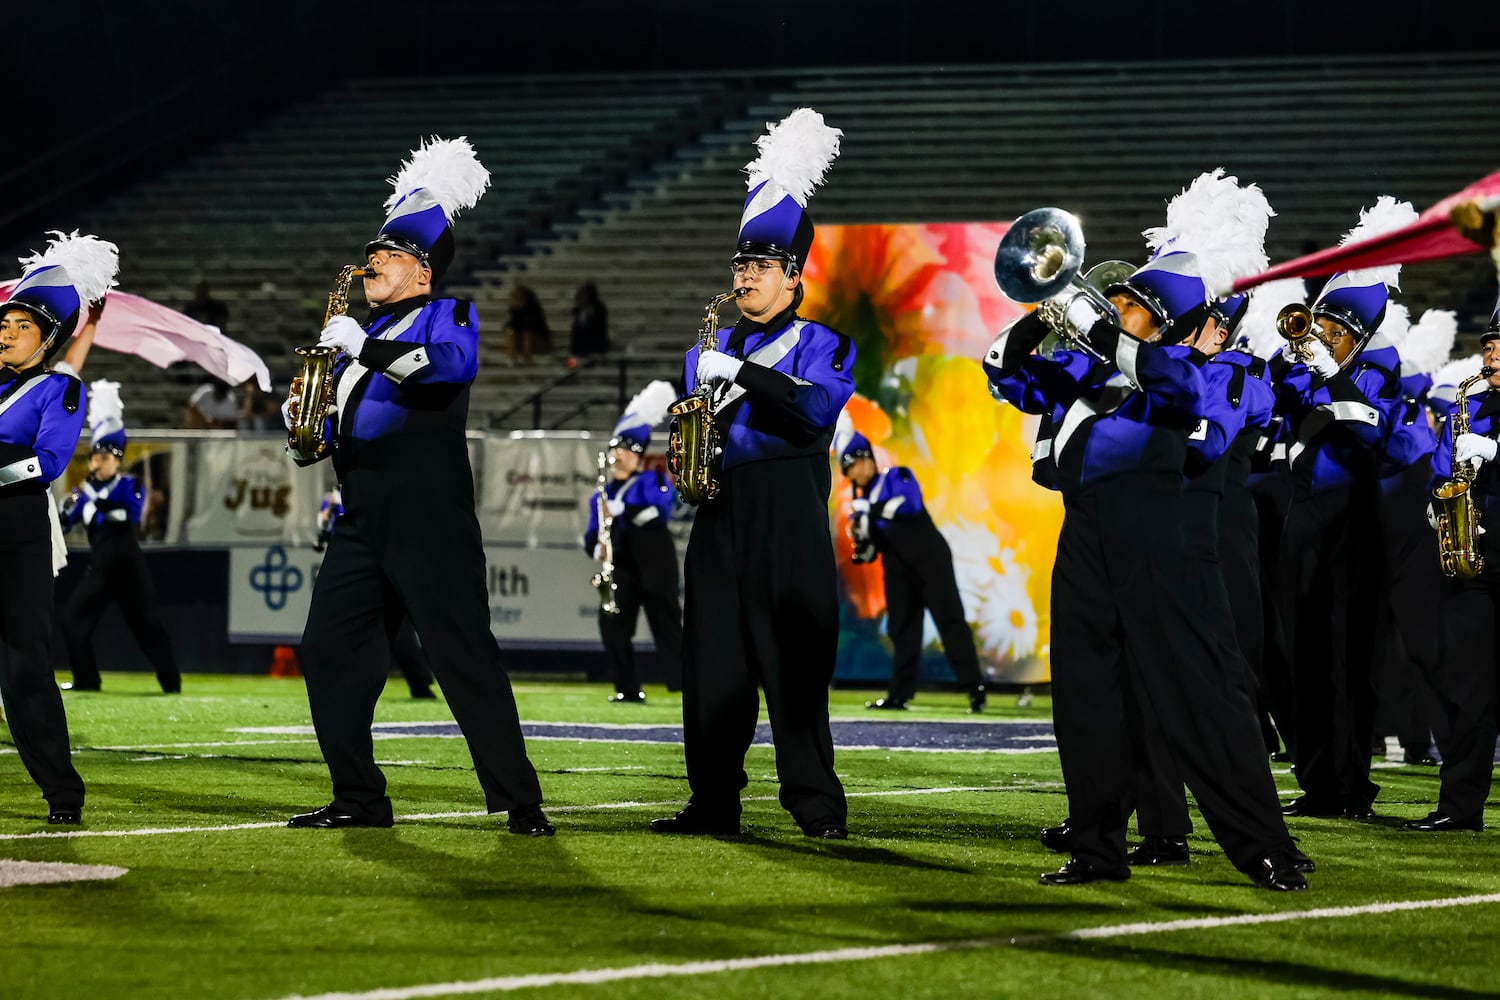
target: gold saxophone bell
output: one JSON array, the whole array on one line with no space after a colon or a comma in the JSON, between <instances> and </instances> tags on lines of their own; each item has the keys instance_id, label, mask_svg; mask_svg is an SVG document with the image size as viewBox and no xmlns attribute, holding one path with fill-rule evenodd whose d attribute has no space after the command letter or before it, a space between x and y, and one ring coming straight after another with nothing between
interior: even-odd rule
<instances>
[{"instance_id":1,"label":"gold saxophone bell","mask_svg":"<svg viewBox=\"0 0 1500 1000\"><path fill-rule=\"evenodd\" d=\"M288 449L308 458L322 458L331 444L326 435L326 418L332 399L332 370L339 352L335 348L312 346L295 348L295 353L302 358L301 389L296 415L288 432ZM369 270L355 265L347 265L341 269L329 294L323 327L335 316L346 315L350 286L353 278L366 275Z\"/></svg>"},{"instance_id":2,"label":"gold saxophone bell","mask_svg":"<svg viewBox=\"0 0 1500 1000\"><path fill-rule=\"evenodd\" d=\"M1479 513L1470 490L1476 473L1468 462L1460 463L1457 458L1457 440L1464 434L1469 432L1468 391L1471 386L1492 376L1495 370L1484 366L1479 373L1462 381L1456 391L1456 407L1452 416L1452 476L1433 488L1433 508L1436 516L1440 565L1445 576L1452 578L1474 578L1483 572L1485 563L1479 548Z\"/></svg>"}]
</instances>

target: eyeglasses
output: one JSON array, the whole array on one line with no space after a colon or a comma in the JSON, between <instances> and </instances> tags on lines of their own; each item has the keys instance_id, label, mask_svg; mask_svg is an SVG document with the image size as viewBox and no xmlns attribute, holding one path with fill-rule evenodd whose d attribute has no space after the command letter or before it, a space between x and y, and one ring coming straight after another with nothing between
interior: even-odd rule
<instances>
[{"instance_id":1,"label":"eyeglasses","mask_svg":"<svg viewBox=\"0 0 1500 1000\"><path fill-rule=\"evenodd\" d=\"M746 261L737 262L730 265L731 273L737 277L748 275L753 278L757 278L772 270L781 266L780 261L766 259L755 259Z\"/></svg>"}]
</instances>

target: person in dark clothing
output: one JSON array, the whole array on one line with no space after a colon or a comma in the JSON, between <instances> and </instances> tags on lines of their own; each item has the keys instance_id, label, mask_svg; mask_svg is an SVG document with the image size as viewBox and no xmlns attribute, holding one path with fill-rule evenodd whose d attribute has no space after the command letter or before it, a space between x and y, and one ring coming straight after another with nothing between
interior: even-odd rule
<instances>
[{"instance_id":1,"label":"person in dark clothing","mask_svg":"<svg viewBox=\"0 0 1500 1000\"><path fill-rule=\"evenodd\" d=\"M616 691L610 700L616 703L644 703L645 696L639 685L632 642L640 611L644 608L670 690L681 688L682 614L678 596L679 579L677 553L668 526L675 497L674 487L663 472L643 467L643 457L650 443L651 427L662 420L676 396L671 383L655 381L634 398L616 426L608 447L604 497L596 490L589 500L590 517L583 541L585 550L603 560L607 541L612 568L614 611L601 604L599 622L601 637L613 669Z\"/></svg>"},{"instance_id":2,"label":"person in dark clothing","mask_svg":"<svg viewBox=\"0 0 1500 1000\"><path fill-rule=\"evenodd\" d=\"M869 439L851 430L846 441L835 439L835 447L844 476L853 484L855 496L850 528L855 544L854 560L859 564L881 558L888 619L887 631L893 644L892 680L886 697L866 704L876 710L904 710L915 695L920 674L924 611L931 613L957 684L968 694L970 713L982 712L987 699L973 638L958 589L950 547L924 507L920 486L908 467L878 468Z\"/></svg>"},{"instance_id":3,"label":"person in dark clothing","mask_svg":"<svg viewBox=\"0 0 1500 1000\"><path fill-rule=\"evenodd\" d=\"M573 367L595 356L607 353L610 349L608 330L608 310L599 295L597 287L593 282L586 282L575 292L569 347L569 366Z\"/></svg>"},{"instance_id":4,"label":"person in dark clothing","mask_svg":"<svg viewBox=\"0 0 1500 1000\"><path fill-rule=\"evenodd\" d=\"M68 495L62 506L61 521L65 530L81 523L86 529L92 551L89 566L63 610L62 625L73 673L72 691L98 691L102 685L92 637L108 604L117 603L130 631L154 669L163 693L180 693L181 677L170 639L159 610L155 589L137 537L145 500L144 490L135 477L119 471L127 443L118 383L100 379L90 386L88 421L93 433L88 477Z\"/></svg>"},{"instance_id":5,"label":"person in dark clothing","mask_svg":"<svg viewBox=\"0 0 1500 1000\"><path fill-rule=\"evenodd\" d=\"M508 298L509 310L505 331L507 339L507 352L511 363L532 364L534 353L550 351L551 347L551 336L541 304L534 292L526 285L518 284L512 288Z\"/></svg>"},{"instance_id":6,"label":"person in dark clothing","mask_svg":"<svg viewBox=\"0 0 1500 1000\"><path fill-rule=\"evenodd\" d=\"M63 472L75 449L84 424L86 392L77 377L48 369L51 362L65 347L85 304L100 301L115 279L119 249L94 237L73 235L54 239L46 250L21 262L26 270L0 309L0 699L4 704L11 736L21 761L49 804L49 824L80 824L86 787L72 763L64 705L51 665L55 570L66 561L55 508L46 487Z\"/></svg>"},{"instance_id":7,"label":"person in dark clothing","mask_svg":"<svg viewBox=\"0 0 1500 1000\"><path fill-rule=\"evenodd\" d=\"M698 509L685 558L684 738L690 801L677 815L652 821L652 831L668 834L734 833L739 829L745 757L756 732L760 687L764 687L775 745L780 801L808 837L846 839L848 803L836 772L828 709L838 636L837 572L826 510L832 486L828 452L838 415L853 392L853 344L845 335L796 314L814 226L802 206L838 150L838 133L811 109L800 109L760 141L761 158L749 165L750 186L732 266L742 319L717 335L723 351L696 348L687 354L683 380L690 393L700 385L712 388L713 411L722 449L718 495ZM786 149L785 135L800 136L799 149Z\"/></svg>"},{"instance_id":8,"label":"person in dark clothing","mask_svg":"<svg viewBox=\"0 0 1500 1000\"><path fill-rule=\"evenodd\" d=\"M390 648L402 619L410 617L469 747L489 812L507 811L511 833L542 837L556 832L541 810L542 792L526 751L513 692L492 632L483 552L466 438L469 389L478 369L478 321L472 303L433 296L431 290L453 259L452 214L477 202L490 178L465 140L434 140L415 153L396 178L391 214L368 246L364 290L372 309L364 325L347 315L330 318L319 343L340 350L331 381L336 410L326 420L327 453L289 452L300 465L332 455L345 509L314 586L301 648L314 727L333 781L332 804L291 818L291 827L391 827L394 818L384 776L374 760L371 727L375 706L387 678ZM302 403L297 381L282 413L290 428Z\"/></svg>"}]
</instances>

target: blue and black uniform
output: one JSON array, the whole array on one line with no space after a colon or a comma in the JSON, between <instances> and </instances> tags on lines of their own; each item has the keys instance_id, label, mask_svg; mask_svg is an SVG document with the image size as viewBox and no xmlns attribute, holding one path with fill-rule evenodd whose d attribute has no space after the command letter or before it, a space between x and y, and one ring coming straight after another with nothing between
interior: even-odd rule
<instances>
[{"instance_id":1,"label":"blue and black uniform","mask_svg":"<svg viewBox=\"0 0 1500 1000\"><path fill-rule=\"evenodd\" d=\"M599 626L602 640L613 669L616 692L634 701L640 690L634 654L633 639L640 611L644 608L658 656L671 689L681 686L682 611L679 600L679 573L675 546L668 528L676 492L663 472L646 469L623 480L613 479L604 486L607 499L624 505L620 514L612 516L610 531L617 614L599 613ZM583 542L585 551L592 554L600 539L598 490L590 498L590 518Z\"/></svg>"},{"instance_id":2,"label":"blue and black uniform","mask_svg":"<svg viewBox=\"0 0 1500 1000\"><path fill-rule=\"evenodd\" d=\"M1238 653L1199 623L1198 581L1185 572L1183 476L1187 438L1205 416L1203 377L1195 365L1160 348L1133 339L1105 320L1091 329L1089 339L1111 363L1066 350L1046 359L1033 353L1049 331L1034 313L1014 322L992 345L983 362L994 394L1028 413L1057 414L1051 459L1066 508L1053 575L1052 660L1055 727L1069 801L1070 848L1076 860L1105 872L1124 873L1126 826L1135 797L1130 734L1126 718L1130 698L1152 713L1208 824L1233 864L1247 873L1259 872L1267 858L1291 847L1244 683L1245 666Z\"/></svg>"},{"instance_id":3,"label":"blue and black uniform","mask_svg":"<svg viewBox=\"0 0 1500 1000\"><path fill-rule=\"evenodd\" d=\"M887 701L900 705L914 698L920 674L924 610L930 612L958 684L970 692L977 709L982 703L982 677L971 630L967 620L955 576L951 549L925 507L919 482L907 467L894 467L879 471L864 489L855 488L856 501L866 501L852 516L855 538L868 538L881 559L887 608L887 631L893 645L892 677Z\"/></svg>"},{"instance_id":4,"label":"blue and black uniform","mask_svg":"<svg viewBox=\"0 0 1500 1000\"><path fill-rule=\"evenodd\" d=\"M740 790L746 786L744 759L754 735L758 711L757 685L764 687L775 742L780 801L806 832L847 822L847 804L835 767L827 704L838 639L838 578L827 513L831 482L828 452L837 418L853 391L854 348L849 338L819 323L800 319L790 307L764 324L747 318L719 335L726 354L745 361L733 383L721 383L715 394L715 421L723 448L719 496L698 509L686 553L683 651L685 748L692 808L701 815L738 820ZM684 375L689 392L696 386L697 349L687 354Z\"/></svg>"},{"instance_id":5,"label":"blue and black uniform","mask_svg":"<svg viewBox=\"0 0 1500 1000\"><path fill-rule=\"evenodd\" d=\"M1282 613L1290 647L1295 701L1295 774L1305 794L1288 807L1297 815L1368 815L1378 789L1369 776L1374 703L1370 674L1376 632L1373 623L1381 607L1384 560L1380 542L1380 459L1389 424L1389 412L1399 390L1396 351L1378 333L1346 367L1325 380L1301 362L1285 367L1276 383L1278 411L1286 416L1291 495L1280 551Z\"/></svg>"},{"instance_id":6,"label":"blue and black uniform","mask_svg":"<svg viewBox=\"0 0 1500 1000\"><path fill-rule=\"evenodd\" d=\"M375 307L364 326L369 336L356 361L345 357L332 376L336 401L331 452L345 507L315 583L302 649L313 720L334 784L334 807L369 823L389 823L392 814L385 779L374 759L370 725L389 670L390 649L404 618L409 617L468 744L490 812L535 806L543 797L522 736L515 700L491 627L484 557L465 433L470 385L478 369L478 320L471 303L461 300L420 296ZM316 458L293 455L303 465Z\"/></svg>"},{"instance_id":7,"label":"blue and black uniform","mask_svg":"<svg viewBox=\"0 0 1500 1000\"><path fill-rule=\"evenodd\" d=\"M73 672L73 690L99 690L101 681L92 637L107 606L117 604L128 627L155 672L163 692L174 693L181 691L181 677L168 633L161 616L155 588L137 538L145 500L143 487L132 475L118 474L105 482L90 476L70 493L62 505L61 520L64 529L83 524L91 547L90 563L62 611L62 626Z\"/></svg>"},{"instance_id":8,"label":"blue and black uniform","mask_svg":"<svg viewBox=\"0 0 1500 1000\"><path fill-rule=\"evenodd\" d=\"M73 454L85 422L84 388L76 378L36 367L20 372L0 367L0 698L5 705L11 737L24 766L53 810L81 811L85 793L83 782L71 762L67 720L51 662L54 596L51 499L46 487L64 471Z\"/></svg>"}]
</instances>

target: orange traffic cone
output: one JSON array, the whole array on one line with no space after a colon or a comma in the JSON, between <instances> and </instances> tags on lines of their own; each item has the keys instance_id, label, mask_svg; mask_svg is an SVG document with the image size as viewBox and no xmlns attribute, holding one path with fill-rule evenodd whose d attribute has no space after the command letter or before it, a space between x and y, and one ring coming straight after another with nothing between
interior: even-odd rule
<instances>
[{"instance_id":1,"label":"orange traffic cone","mask_svg":"<svg viewBox=\"0 0 1500 1000\"><path fill-rule=\"evenodd\" d=\"M291 678L300 677L301 673L294 647L282 645L274 648L270 671L270 676L280 678Z\"/></svg>"}]
</instances>

